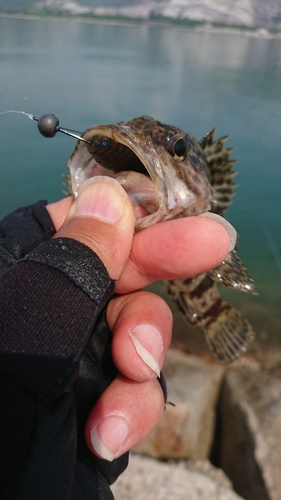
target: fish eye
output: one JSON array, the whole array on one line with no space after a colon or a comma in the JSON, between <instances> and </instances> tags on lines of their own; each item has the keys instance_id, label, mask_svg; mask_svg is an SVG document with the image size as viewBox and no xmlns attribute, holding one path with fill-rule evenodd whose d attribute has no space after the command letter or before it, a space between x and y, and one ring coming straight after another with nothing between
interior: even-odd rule
<instances>
[{"instance_id":1,"label":"fish eye","mask_svg":"<svg viewBox=\"0 0 281 500\"><path fill-rule=\"evenodd\" d=\"M168 139L167 144L167 148L170 155L176 160L183 160L185 157L187 153L190 148L190 145L186 137L179 134L176 134Z\"/></svg>"}]
</instances>

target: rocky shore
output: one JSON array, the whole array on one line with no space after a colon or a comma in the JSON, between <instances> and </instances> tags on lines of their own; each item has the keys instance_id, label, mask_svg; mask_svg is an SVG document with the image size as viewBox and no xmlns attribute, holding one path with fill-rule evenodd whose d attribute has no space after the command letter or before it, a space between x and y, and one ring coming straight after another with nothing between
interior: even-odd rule
<instances>
[{"instance_id":1,"label":"rocky shore","mask_svg":"<svg viewBox=\"0 0 281 500\"><path fill-rule=\"evenodd\" d=\"M169 500L240 500L280 500L281 496L281 378L264 371L257 360L252 356L242 358L228 367L221 366L210 360L187 354L176 348L170 348L163 370L167 382L168 398L175 406L167 404L162 420L152 434L136 447L131 454L129 467L112 488L117 500L160 500L169 498Z\"/></svg>"}]
</instances>

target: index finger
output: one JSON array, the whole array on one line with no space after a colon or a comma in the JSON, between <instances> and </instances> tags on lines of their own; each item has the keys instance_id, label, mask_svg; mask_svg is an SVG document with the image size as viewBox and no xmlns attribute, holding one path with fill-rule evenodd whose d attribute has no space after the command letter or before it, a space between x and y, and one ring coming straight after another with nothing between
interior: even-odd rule
<instances>
[{"instance_id":1,"label":"index finger","mask_svg":"<svg viewBox=\"0 0 281 500\"><path fill-rule=\"evenodd\" d=\"M219 224L213 220L199 217L189 217L170 221L161 222L140 232L134 236L130 256L121 276L116 284L116 293L127 293L144 287L157 280L186 278L198 275L219 265L227 255L229 251L229 238L225 229Z\"/></svg>"}]
</instances>

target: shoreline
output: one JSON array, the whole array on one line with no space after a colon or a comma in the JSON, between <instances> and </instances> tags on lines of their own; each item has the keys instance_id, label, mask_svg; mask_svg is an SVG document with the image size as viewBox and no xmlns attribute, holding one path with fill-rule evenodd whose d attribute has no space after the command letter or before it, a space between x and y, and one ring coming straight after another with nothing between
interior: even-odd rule
<instances>
[{"instance_id":1,"label":"shoreline","mask_svg":"<svg viewBox=\"0 0 281 500\"><path fill-rule=\"evenodd\" d=\"M281 39L281 31L271 32L266 28L255 28L224 26L217 26L209 23L194 25L185 25L175 22L151 20L144 20L131 18L127 18L122 19L106 17L102 18L96 17L88 18L79 16L49 15L41 15L17 13L10 13L0 12L0 18L7 18L28 20L66 22L72 21L84 24L93 24L117 26L140 26L142 25L150 27L166 27L173 28L177 30L188 30L196 33L221 34L244 36L267 39Z\"/></svg>"}]
</instances>

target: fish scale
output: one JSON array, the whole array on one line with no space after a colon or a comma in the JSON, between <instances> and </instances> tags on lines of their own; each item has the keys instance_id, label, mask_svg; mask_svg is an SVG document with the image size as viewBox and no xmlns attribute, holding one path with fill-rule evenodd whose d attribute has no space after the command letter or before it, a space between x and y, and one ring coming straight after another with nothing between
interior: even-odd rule
<instances>
[{"instance_id":1,"label":"fish scale","mask_svg":"<svg viewBox=\"0 0 281 500\"><path fill-rule=\"evenodd\" d=\"M229 158L235 149L223 147L230 136L214 139L215 128L200 141L176 127L164 124L148 116L143 116L127 122L121 122L115 125L96 125L83 132L68 162L70 168L73 194L77 195L81 183L95 175L107 175L117 179L131 197L135 197L148 211L147 215L136 221L135 230L140 231L160 221L201 214L209 210L219 215L223 215L232 201L237 184L232 181L238 173L232 169L236 161ZM245 352L254 338L254 332L248 320L237 310L221 298L217 283L223 284L233 289L255 295L256 293L253 280L234 249L219 266L209 272L203 273L193 278L177 279L166 281L168 292L175 302L187 322L203 329L208 345L217 359L224 363L229 363ZM141 187L143 174L151 179L151 189ZM154 199L150 200L152 191Z\"/></svg>"}]
</instances>

